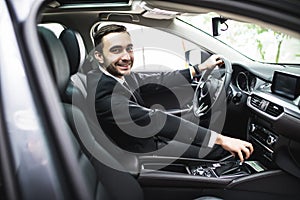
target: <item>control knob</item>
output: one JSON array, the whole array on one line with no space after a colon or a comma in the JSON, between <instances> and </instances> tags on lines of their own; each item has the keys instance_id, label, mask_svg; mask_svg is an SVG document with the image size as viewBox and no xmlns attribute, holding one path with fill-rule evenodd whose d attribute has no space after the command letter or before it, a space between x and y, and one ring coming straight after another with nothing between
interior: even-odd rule
<instances>
[{"instance_id":1,"label":"control knob","mask_svg":"<svg viewBox=\"0 0 300 200\"><path fill-rule=\"evenodd\" d=\"M250 129L251 132L253 133L257 128L255 124L251 124Z\"/></svg>"},{"instance_id":2,"label":"control knob","mask_svg":"<svg viewBox=\"0 0 300 200\"><path fill-rule=\"evenodd\" d=\"M266 142L267 142L268 145L272 145L276 142L276 138L274 136L270 135L269 135Z\"/></svg>"}]
</instances>

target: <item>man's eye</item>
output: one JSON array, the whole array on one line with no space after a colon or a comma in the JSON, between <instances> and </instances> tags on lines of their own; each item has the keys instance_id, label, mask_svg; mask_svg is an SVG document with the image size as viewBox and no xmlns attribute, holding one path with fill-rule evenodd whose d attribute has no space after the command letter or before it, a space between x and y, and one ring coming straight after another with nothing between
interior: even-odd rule
<instances>
[{"instance_id":1,"label":"man's eye","mask_svg":"<svg viewBox=\"0 0 300 200\"><path fill-rule=\"evenodd\" d=\"M126 50L128 52L132 52L133 51L133 47L131 46L129 47L127 47Z\"/></svg>"},{"instance_id":2,"label":"man's eye","mask_svg":"<svg viewBox=\"0 0 300 200\"><path fill-rule=\"evenodd\" d=\"M122 51L122 49L120 48L114 48L110 50L112 52L110 53L118 54L116 53L121 53Z\"/></svg>"}]
</instances>

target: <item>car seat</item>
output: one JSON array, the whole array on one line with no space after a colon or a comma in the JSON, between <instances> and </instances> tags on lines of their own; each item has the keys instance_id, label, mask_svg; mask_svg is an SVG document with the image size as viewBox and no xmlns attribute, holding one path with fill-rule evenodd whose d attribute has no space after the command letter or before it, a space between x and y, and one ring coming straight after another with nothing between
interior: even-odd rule
<instances>
[{"instance_id":1,"label":"car seat","mask_svg":"<svg viewBox=\"0 0 300 200\"><path fill-rule=\"evenodd\" d=\"M83 40L80 34L76 31L69 29L64 29L60 34L59 38L64 46L68 58L70 69L70 75L71 75L69 83L66 89L66 95L67 101L72 103L79 107L79 108L84 109L85 103L85 99L87 95L86 82L86 75L80 72L79 70L85 62L86 56L87 58L86 49Z\"/></svg>"},{"instance_id":2,"label":"car seat","mask_svg":"<svg viewBox=\"0 0 300 200\"><path fill-rule=\"evenodd\" d=\"M91 94L91 91L87 91L87 75L79 71L83 65L93 65L90 59L84 60L87 56L85 46L82 38L80 34L76 31L68 28L62 31L59 37L60 40L64 46L68 58L70 69L70 75L71 75L69 83L67 85L63 98L65 102L70 103L78 107L83 113L85 117L90 129L96 140L104 146L109 143L109 142L100 127L94 111L90 108L92 107L90 102L87 102L87 93ZM97 73L93 79L89 78L89 82L94 79L94 82L98 82L99 73ZM105 149L112 149L109 147ZM96 71L92 70L90 71Z\"/></svg>"}]
</instances>

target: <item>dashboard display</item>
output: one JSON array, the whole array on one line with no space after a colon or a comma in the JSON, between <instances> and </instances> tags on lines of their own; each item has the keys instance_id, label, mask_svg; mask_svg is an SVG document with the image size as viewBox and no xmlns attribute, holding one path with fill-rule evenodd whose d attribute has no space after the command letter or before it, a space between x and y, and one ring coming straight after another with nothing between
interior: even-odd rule
<instances>
[{"instance_id":1,"label":"dashboard display","mask_svg":"<svg viewBox=\"0 0 300 200\"><path fill-rule=\"evenodd\" d=\"M283 72L276 71L275 70L271 89L273 93L292 99L294 99L300 95L300 76L298 75L299 76L292 74L285 73Z\"/></svg>"},{"instance_id":2,"label":"dashboard display","mask_svg":"<svg viewBox=\"0 0 300 200\"><path fill-rule=\"evenodd\" d=\"M236 80L236 84L237 86L241 91L249 94L254 88L257 80L256 79L256 78L249 73L245 72L239 72L237 75Z\"/></svg>"}]
</instances>

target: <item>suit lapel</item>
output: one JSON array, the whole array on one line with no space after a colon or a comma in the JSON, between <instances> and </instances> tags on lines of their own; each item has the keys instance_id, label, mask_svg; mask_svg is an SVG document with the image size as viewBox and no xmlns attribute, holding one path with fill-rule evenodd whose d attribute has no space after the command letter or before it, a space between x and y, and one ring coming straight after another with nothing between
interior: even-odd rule
<instances>
[{"instance_id":1,"label":"suit lapel","mask_svg":"<svg viewBox=\"0 0 300 200\"><path fill-rule=\"evenodd\" d=\"M125 86L126 89L130 91L133 96L133 100L134 98L136 102L137 103L141 105L144 106L144 102L140 94L140 90L137 82L130 76L125 76L125 81L128 85L128 87Z\"/></svg>"}]
</instances>

